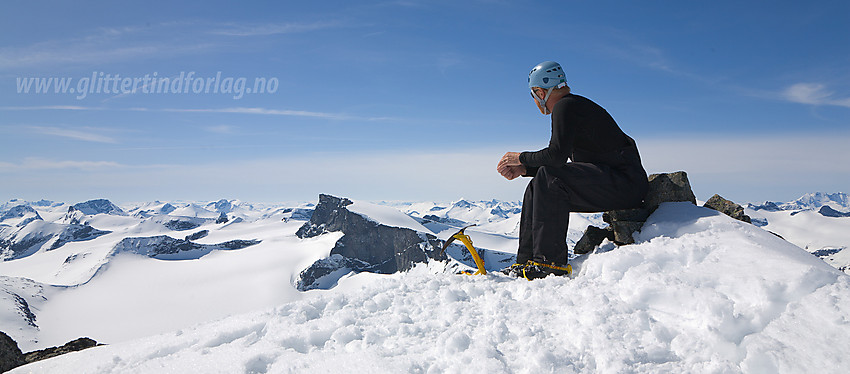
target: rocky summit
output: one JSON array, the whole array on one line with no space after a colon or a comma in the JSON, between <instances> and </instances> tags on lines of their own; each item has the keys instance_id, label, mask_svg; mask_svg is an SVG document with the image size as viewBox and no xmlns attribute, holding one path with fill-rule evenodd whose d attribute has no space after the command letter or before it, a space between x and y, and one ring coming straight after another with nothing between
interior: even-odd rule
<instances>
[{"instance_id":1,"label":"rocky summit","mask_svg":"<svg viewBox=\"0 0 850 374\"><path fill-rule=\"evenodd\" d=\"M435 249L440 247L441 241L431 234L417 231L407 228L383 225L346 208L354 202L348 199L322 194L310 220L300 227L296 234L300 238L308 238L331 232L342 232L343 236L337 241L328 258L317 261L312 265L300 273L296 287L302 291L317 288L327 288L335 284L337 279L350 272L371 272L385 274L409 270L416 263L420 263L443 256Z\"/></svg>"}]
</instances>

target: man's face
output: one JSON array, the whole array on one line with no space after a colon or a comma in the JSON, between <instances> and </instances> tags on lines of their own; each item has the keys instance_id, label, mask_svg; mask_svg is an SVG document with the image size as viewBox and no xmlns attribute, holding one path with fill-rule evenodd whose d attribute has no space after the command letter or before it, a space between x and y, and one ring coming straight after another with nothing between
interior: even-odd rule
<instances>
[{"instance_id":1,"label":"man's face","mask_svg":"<svg viewBox=\"0 0 850 374\"><path fill-rule=\"evenodd\" d=\"M542 89L538 88L534 88L531 90L531 94L535 103L542 114L547 114L542 102L543 102L543 97L545 97L545 93Z\"/></svg>"}]
</instances>

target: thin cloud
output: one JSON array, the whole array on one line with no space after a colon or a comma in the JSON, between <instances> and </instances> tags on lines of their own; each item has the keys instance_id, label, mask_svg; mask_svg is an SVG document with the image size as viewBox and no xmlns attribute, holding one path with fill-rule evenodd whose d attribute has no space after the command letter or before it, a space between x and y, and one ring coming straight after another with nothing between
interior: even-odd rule
<instances>
[{"instance_id":1,"label":"thin cloud","mask_svg":"<svg viewBox=\"0 0 850 374\"><path fill-rule=\"evenodd\" d=\"M218 125L214 126L210 126L205 128L205 130L210 132L222 134L232 134L236 132L236 127L228 125Z\"/></svg>"},{"instance_id":2,"label":"thin cloud","mask_svg":"<svg viewBox=\"0 0 850 374\"><path fill-rule=\"evenodd\" d=\"M77 106L67 105L48 105L44 106L0 106L0 110L20 111L31 110L103 110L106 108L92 107Z\"/></svg>"},{"instance_id":3,"label":"thin cloud","mask_svg":"<svg viewBox=\"0 0 850 374\"><path fill-rule=\"evenodd\" d=\"M804 104L819 105L826 105L841 106L850 108L850 97L846 98L842 98L836 97L835 92L828 89L826 85L817 83L797 83L785 89L782 94L785 99L792 102Z\"/></svg>"},{"instance_id":4,"label":"thin cloud","mask_svg":"<svg viewBox=\"0 0 850 374\"><path fill-rule=\"evenodd\" d=\"M274 109L255 107L234 107L230 108L194 109L161 109L161 111L169 112L208 113L225 113L248 114L284 116L291 116L306 117L321 118L337 120L388 120L388 117L360 117L337 113L315 112L310 111L290 110Z\"/></svg>"},{"instance_id":5,"label":"thin cloud","mask_svg":"<svg viewBox=\"0 0 850 374\"><path fill-rule=\"evenodd\" d=\"M26 171L31 170L66 169L91 170L98 170L108 168L117 168L125 166L114 161L90 161L68 160L55 160L39 158L26 158L20 163L0 162L0 172Z\"/></svg>"},{"instance_id":6,"label":"thin cloud","mask_svg":"<svg viewBox=\"0 0 850 374\"><path fill-rule=\"evenodd\" d=\"M130 26L107 28L97 28L87 35L81 37L41 41L26 46L0 48L0 69L30 68L40 65L56 66L74 64L102 64L106 62L123 61L186 54L195 54L199 52L216 48L217 44L209 40L199 28L203 26L190 22L171 22L143 27L137 26ZM178 35L178 37L163 38L163 35Z\"/></svg>"},{"instance_id":7,"label":"thin cloud","mask_svg":"<svg viewBox=\"0 0 850 374\"><path fill-rule=\"evenodd\" d=\"M69 129L65 128L55 127L29 126L33 131L40 134L61 137L90 142L107 143L117 143L116 139L94 132L102 130L91 128L86 128L82 130Z\"/></svg>"},{"instance_id":8,"label":"thin cloud","mask_svg":"<svg viewBox=\"0 0 850 374\"><path fill-rule=\"evenodd\" d=\"M356 116L339 113L318 112L308 111L264 108L258 107L205 108L168 108L158 109L142 107L122 108L89 107L77 106L63 106L54 105L50 106L10 106L0 107L0 110L90 110L138 111L145 112L200 113L222 113L245 114L263 115L286 116L321 118L335 120L354 120L371 121L400 120L399 118L387 117L370 117Z\"/></svg>"},{"instance_id":9,"label":"thin cloud","mask_svg":"<svg viewBox=\"0 0 850 374\"><path fill-rule=\"evenodd\" d=\"M251 25L227 25L221 29L209 31L209 33L219 35L244 37L251 36L261 36L285 34L298 33L313 31L336 27L340 25L335 22L316 22L312 23L291 23L273 24Z\"/></svg>"}]
</instances>

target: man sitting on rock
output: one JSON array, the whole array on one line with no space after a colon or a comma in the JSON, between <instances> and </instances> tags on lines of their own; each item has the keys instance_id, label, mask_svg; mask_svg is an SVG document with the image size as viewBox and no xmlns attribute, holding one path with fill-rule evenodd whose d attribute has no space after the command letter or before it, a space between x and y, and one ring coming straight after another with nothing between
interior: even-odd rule
<instances>
[{"instance_id":1,"label":"man sitting on rock","mask_svg":"<svg viewBox=\"0 0 850 374\"><path fill-rule=\"evenodd\" d=\"M639 207L647 191L647 178L634 140L623 132L605 109L587 98L571 93L561 66L552 60L538 64L531 71L527 80L532 96L542 114L551 116L552 132L548 147L535 152L506 152L497 165L497 171L509 181L521 176L532 177L523 198L516 263L503 271L507 274L530 279L542 278L550 274L569 275L566 237L570 212L597 212Z\"/></svg>"}]
</instances>

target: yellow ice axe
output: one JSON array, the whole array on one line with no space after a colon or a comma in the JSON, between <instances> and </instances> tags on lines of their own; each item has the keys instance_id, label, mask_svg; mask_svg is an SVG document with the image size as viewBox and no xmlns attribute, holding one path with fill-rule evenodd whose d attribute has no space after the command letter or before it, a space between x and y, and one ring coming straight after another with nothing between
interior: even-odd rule
<instances>
[{"instance_id":1,"label":"yellow ice axe","mask_svg":"<svg viewBox=\"0 0 850 374\"><path fill-rule=\"evenodd\" d=\"M445 243L442 249L441 256L445 253L446 248L456 239L461 241L465 246L471 254L478 269L478 271L470 275L486 275L486 271L484 262L477 251L473 246L471 238L463 232L465 229L472 226L476 226L473 224L462 228L456 233L451 236Z\"/></svg>"}]
</instances>

